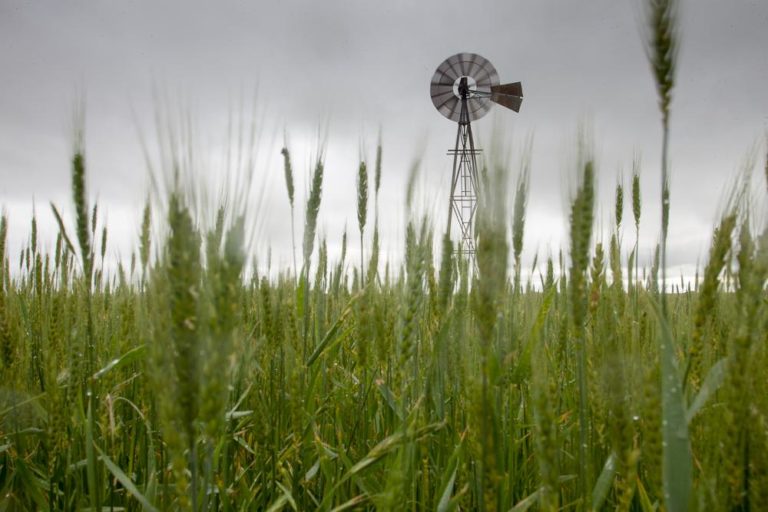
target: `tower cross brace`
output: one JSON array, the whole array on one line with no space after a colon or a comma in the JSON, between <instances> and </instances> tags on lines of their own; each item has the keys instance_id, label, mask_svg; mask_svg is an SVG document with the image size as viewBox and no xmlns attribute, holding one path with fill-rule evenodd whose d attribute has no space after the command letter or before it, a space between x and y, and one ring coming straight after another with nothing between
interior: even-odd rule
<instances>
[{"instance_id":1,"label":"tower cross brace","mask_svg":"<svg viewBox=\"0 0 768 512\"><path fill-rule=\"evenodd\" d=\"M453 166L451 182L450 205L447 222L447 232L450 232L452 218L455 217L461 233L461 242L459 246L459 253L473 259L475 253L474 220L477 208L478 190L477 156L481 154L481 150L475 148L467 106L467 100L469 93L466 77L463 77L458 88L461 99L461 109L454 150L448 150L448 155L453 157Z\"/></svg>"}]
</instances>

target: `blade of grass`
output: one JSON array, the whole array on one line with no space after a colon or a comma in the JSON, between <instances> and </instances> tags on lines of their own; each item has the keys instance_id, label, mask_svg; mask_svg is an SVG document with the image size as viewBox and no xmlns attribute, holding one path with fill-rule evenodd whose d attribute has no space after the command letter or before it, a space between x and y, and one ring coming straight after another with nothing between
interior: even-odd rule
<instances>
[{"instance_id":1,"label":"blade of grass","mask_svg":"<svg viewBox=\"0 0 768 512\"><path fill-rule=\"evenodd\" d=\"M344 503L338 506L331 510L331 512L342 512L349 509L356 507L362 503L368 500L368 497L364 495L359 495L350 499Z\"/></svg>"},{"instance_id":2,"label":"blade of grass","mask_svg":"<svg viewBox=\"0 0 768 512\"><path fill-rule=\"evenodd\" d=\"M604 502L608 495L616 473L616 454L612 452L606 460L600 475L593 489L592 496L592 504L594 510L601 510Z\"/></svg>"},{"instance_id":3,"label":"blade of grass","mask_svg":"<svg viewBox=\"0 0 768 512\"><path fill-rule=\"evenodd\" d=\"M93 446L98 453L102 462L113 475L123 486L144 508L144 509L153 512L158 511L138 489L134 483L98 446L94 444Z\"/></svg>"},{"instance_id":4,"label":"blade of grass","mask_svg":"<svg viewBox=\"0 0 768 512\"><path fill-rule=\"evenodd\" d=\"M86 466L88 489L93 510L100 510L99 490L97 485L96 470L96 459L94 451L93 426L92 401L92 397L89 397L87 415L85 427L86 439Z\"/></svg>"},{"instance_id":5,"label":"blade of grass","mask_svg":"<svg viewBox=\"0 0 768 512\"><path fill-rule=\"evenodd\" d=\"M667 320L655 302L651 299L651 304L659 322L661 331L661 348L660 353L662 386L662 473L664 501L667 509L671 512L684 511L688 509L692 485L692 456L686 418L686 409L672 336Z\"/></svg>"},{"instance_id":6,"label":"blade of grass","mask_svg":"<svg viewBox=\"0 0 768 512\"><path fill-rule=\"evenodd\" d=\"M94 374L92 378L96 380L101 378L112 370L121 368L131 363L141 359L146 355L147 349L146 345L142 344L129 350L121 356L111 361L105 366Z\"/></svg>"},{"instance_id":7,"label":"blade of grass","mask_svg":"<svg viewBox=\"0 0 768 512\"><path fill-rule=\"evenodd\" d=\"M709 399L712 394L720 387L723 382L726 375L727 365L727 358L723 358L712 366L704 380L700 389L687 411L686 416L686 420L688 425Z\"/></svg>"},{"instance_id":8,"label":"blade of grass","mask_svg":"<svg viewBox=\"0 0 768 512\"><path fill-rule=\"evenodd\" d=\"M310 356L307 360L306 366L308 367L312 365L328 346L338 336L336 336L344 322L351 312L353 304L361 295L357 294L350 299L347 305ZM339 337L340 339L344 337Z\"/></svg>"}]
</instances>

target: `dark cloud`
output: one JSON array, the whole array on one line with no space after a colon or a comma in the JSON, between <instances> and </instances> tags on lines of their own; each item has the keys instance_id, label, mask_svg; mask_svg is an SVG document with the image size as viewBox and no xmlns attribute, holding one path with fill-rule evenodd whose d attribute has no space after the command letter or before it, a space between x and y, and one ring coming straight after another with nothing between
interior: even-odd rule
<instances>
[{"instance_id":1,"label":"dark cloud","mask_svg":"<svg viewBox=\"0 0 768 512\"><path fill-rule=\"evenodd\" d=\"M548 233L531 229L530 244L562 244L550 227L562 222L571 143L580 122L592 126L604 200L609 201L620 169L627 177L634 154L642 154L646 242L652 246L658 231L658 170L660 133L654 88L642 45L641 6L633 2L499 1L472 3L433 1L358 2L352 0L260 2L26 2L10 0L0 4L0 152L0 201L13 205L36 196L40 200L67 195L72 107L82 90L87 102L87 142L92 188L106 204L137 204L146 194L146 175L137 131L148 136L153 126L157 90L172 104L176 99L193 113L205 143L220 144L228 115L244 105L256 89L264 142L281 141L283 127L289 131L303 175L318 126L328 125L328 199L320 212L329 238L339 237L345 217L354 228L354 171L362 139L371 157L379 127L384 135L386 172L382 203L394 211L401 209L405 175L412 159L421 156L429 176L438 181L450 168L444 152L453 141L455 127L435 112L428 97L428 82L438 63L459 50L480 53L494 63L503 81L523 80L526 96L520 116L503 110L476 123L480 141L489 141L495 124L520 147L527 133L534 133L531 220ZM768 4L760 0L725 3L714 0L688 1L681 6L682 41L672 117L672 236L687 240L692 231L699 242L672 246L674 261L694 263L704 246L722 194L746 153L768 125L768 58ZM269 211L281 214L264 221L264 234L279 252L286 248L282 179L278 172L270 181ZM263 150L266 170L280 170L275 147ZM447 191L432 186L428 194L440 199ZM394 225L389 233L394 237L402 228Z\"/></svg>"}]
</instances>

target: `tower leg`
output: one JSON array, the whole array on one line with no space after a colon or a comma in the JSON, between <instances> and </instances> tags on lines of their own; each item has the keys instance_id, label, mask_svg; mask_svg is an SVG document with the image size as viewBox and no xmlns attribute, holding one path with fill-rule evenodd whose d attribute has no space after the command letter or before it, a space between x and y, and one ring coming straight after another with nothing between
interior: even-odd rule
<instances>
[{"instance_id":1,"label":"tower leg","mask_svg":"<svg viewBox=\"0 0 768 512\"><path fill-rule=\"evenodd\" d=\"M477 206L477 197L478 181L476 156L480 151L475 149L470 124L468 120L464 123L459 123L455 147L449 154L453 156L453 166L451 182L450 209L447 222L447 231L450 232L452 218L455 217L461 234L461 242L459 252L473 259L475 251L474 228L474 219Z\"/></svg>"}]
</instances>

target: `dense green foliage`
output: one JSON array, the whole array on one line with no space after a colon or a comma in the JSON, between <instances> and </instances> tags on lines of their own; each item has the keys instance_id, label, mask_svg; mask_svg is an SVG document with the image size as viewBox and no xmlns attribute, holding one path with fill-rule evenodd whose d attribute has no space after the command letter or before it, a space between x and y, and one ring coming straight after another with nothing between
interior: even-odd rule
<instances>
[{"instance_id":1,"label":"dense green foliage","mask_svg":"<svg viewBox=\"0 0 768 512\"><path fill-rule=\"evenodd\" d=\"M667 318L662 313L655 271L636 273L634 252L625 260L620 253L622 192L617 192L616 226L608 253L592 234L594 164L582 161L580 184L572 202L568 274L550 259L525 282L518 273L523 207L506 212L504 169L489 169L484 203L478 215L477 267L456 259L449 243L443 241L439 269L433 262L433 235L426 220L408 223L403 267L378 269L378 248L371 248L364 285L353 263L328 261L324 240L320 242L317 269L273 276L245 273L244 219L220 209L207 230L177 192L168 198L165 239L151 252L151 209L145 208L137 252L141 261L108 277L104 272L104 229L99 234L96 209L84 204L84 156L79 152L72 161L77 215L93 215L77 221L77 249L62 226L53 255L41 252L35 221L18 270L10 269L5 247L7 221L2 220L2 292L0 296L0 488L3 508L67 510L106 507L209 510L308 509L454 510L461 509L653 509L654 503L708 510L768 506L767 379L768 305L765 288L768 271L768 235L752 232L747 202L734 200L716 230L701 283L669 294ZM313 230L320 201L322 163L317 164L306 227ZM664 473L666 463L690 468L691 476ZM304 260L308 266L314 243L305 233ZM679 441L671 446L663 438L670 429ZM673 378L666 386L660 376L665 372ZM525 203L520 184L516 204Z\"/></svg>"}]
</instances>

